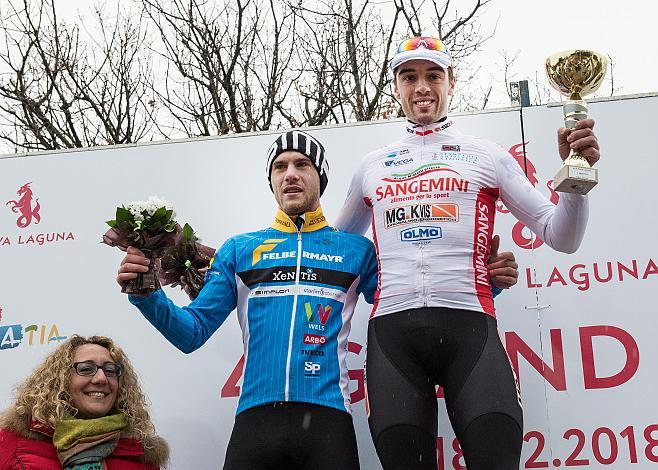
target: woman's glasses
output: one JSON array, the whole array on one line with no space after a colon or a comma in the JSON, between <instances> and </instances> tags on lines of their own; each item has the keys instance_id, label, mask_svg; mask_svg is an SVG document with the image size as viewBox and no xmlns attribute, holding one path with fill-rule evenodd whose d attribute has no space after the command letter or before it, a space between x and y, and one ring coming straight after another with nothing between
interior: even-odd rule
<instances>
[{"instance_id":1,"label":"woman's glasses","mask_svg":"<svg viewBox=\"0 0 658 470\"><path fill-rule=\"evenodd\" d=\"M120 377L123 372L123 366L117 363L107 362L101 365L98 365L91 361L75 362L71 367L76 371L77 375L90 377L95 375L99 369L102 369L105 376L108 377Z\"/></svg>"}]
</instances>

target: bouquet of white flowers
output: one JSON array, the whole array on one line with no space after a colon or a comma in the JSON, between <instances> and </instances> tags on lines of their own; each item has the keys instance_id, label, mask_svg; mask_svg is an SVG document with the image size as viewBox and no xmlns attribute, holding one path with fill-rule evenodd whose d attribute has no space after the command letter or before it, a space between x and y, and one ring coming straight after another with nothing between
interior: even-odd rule
<instances>
[{"instance_id":1,"label":"bouquet of white flowers","mask_svg":"<svg viewBox=\"0 0 658 470\"><path fill-rule=\"evenodd\" d=\"M155 262L156 258L160 258L166 247L175 245L181 236L182 229L175 221L175 213L170 203L153 196L145 201L135 201L116 209L116 218L106 222L111 227L103 237L102 241L108 245L113 246L125 251L131 246L138 248L151 260L148 273L138 275L137 279L125 283L121 292L138 295L143 294L149 294L160 288L158 268Z\"/></svg>"}]
</instances>

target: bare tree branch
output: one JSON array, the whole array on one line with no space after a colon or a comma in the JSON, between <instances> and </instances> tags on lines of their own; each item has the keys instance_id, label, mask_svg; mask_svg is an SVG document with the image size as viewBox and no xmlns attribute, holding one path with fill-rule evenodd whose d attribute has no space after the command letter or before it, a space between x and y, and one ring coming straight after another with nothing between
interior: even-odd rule
<instances>
[{"instance_id":1,"label":"bare tree branch","mask_svg":"<svg viewBox=\"0 0 658 470\"><path fill-rule=\"evenodd\" d=\"M494 85L475 86L473 81L479 70L467 61L495 31L482 32L478 16L492 0L472 0L457 3L450 0L318 0L313 3L293 0L134 0L140 11L124 11L125 2L112 11L104 7L94 10L94 23L87 27L88 21L68 24L58 18L53 0L7 0L9 6L0 20L0 64L8 71L0 76L0 139L17 150L51 149L131 142L157 138L204 136L279 128L391 118L400 116L401 108L393 96L388 61L394 55L396 42L413 35L439 35L451 50L460 72L459 86L451 107L465 110L488 106Z\"/></svg>"},{"instance_id":2,"label":"bare tree branch","mask_svg":"<svg viewBox=\"0 0 658 470\"><path fill-rule=\"evenodd\" d=\"M78 147L139 141L150 133L154 117L146 102L147 94L152 76L148 58L141 49L146 41L146 33L140 17L133 21L129 13L117 14L110 21L100 10L96 12L95 30L88 33L87 42L82 45L79 27L68 25L58 19L54 1L9 0L8 14L0 22L0 38L4 45L0 54L0 60L8 71L0 80L0 138L22 151Z\"/></svg>"}]
</instances>

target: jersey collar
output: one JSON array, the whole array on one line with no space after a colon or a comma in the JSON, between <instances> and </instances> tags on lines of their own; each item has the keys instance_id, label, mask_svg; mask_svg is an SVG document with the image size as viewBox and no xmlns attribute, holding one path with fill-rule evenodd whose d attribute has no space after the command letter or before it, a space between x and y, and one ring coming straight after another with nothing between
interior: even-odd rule
<instances>
[{"instance_id":1,"label":"jersey collar","mask_svg":"<svg viewBox=\"0 0 658 470\"><path fill-rule=\"evenodd\" d=\"M307 212L302 216L304 223L301 229L302 232L312 232L328 226L328 224L322 210L320 205L317 210ZM272 227L277 230L288 233L293 233L298 232L297 227L290 217L279 208L277 211Z\"/></svg>"},{"instance_id":2,"label":"jersey collar","mask_svg":"<svg viewBox=\"0 0 658 470\"><path fill-rule=\"evenodd\" d=\"M438 134L444 131L450 127L454 122L446 117L446 118L435 123L424 125L417 124L410 121L407 121L406 131L407 135L410 135L423 137L434 134Z\"/></svg>"}]
</instances>

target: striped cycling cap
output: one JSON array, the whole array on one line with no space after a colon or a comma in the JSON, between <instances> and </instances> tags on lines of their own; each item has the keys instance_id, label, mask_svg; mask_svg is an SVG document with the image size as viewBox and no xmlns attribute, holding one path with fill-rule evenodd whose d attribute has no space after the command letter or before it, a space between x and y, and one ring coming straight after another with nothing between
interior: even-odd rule
<instances>
[{"instance_id":1,"label":"striped cycling cap","mask_svg":"<svg viewBox=\"0 0 658 470\"><path fill-rule=\"evenodd\" d=\"M318 172L320 179L320 195L322 195L328 183L328 163L325 154L325 148L319 141L310 135L302 131L292 130L279 135L269 149L268 154L266 170L268 180L271 189L271 177L272 165L276 158L282 153L290 150L299 152L308 157L311 161Z\"/></svg>"}]
</instances>

